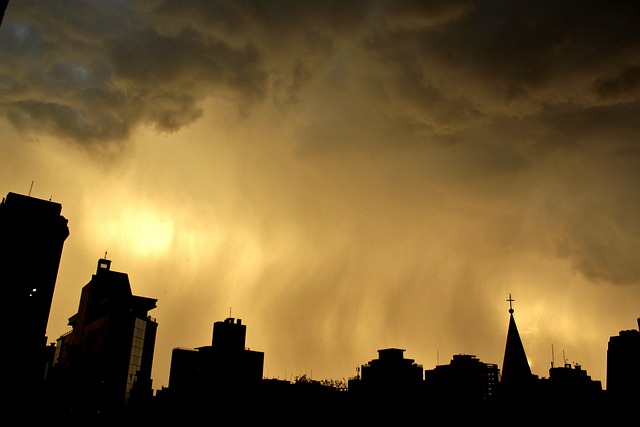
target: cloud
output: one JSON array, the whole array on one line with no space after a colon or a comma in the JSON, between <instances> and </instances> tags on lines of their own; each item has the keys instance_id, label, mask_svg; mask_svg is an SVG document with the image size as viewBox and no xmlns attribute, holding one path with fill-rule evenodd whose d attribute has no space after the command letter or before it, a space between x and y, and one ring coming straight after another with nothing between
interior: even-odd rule
<instances>
[{"instance_id":1,"label":"cloud","mask_svg":"<svg viewBox=\"0 0 640 427\"><path fill-rule=\"evenodd\" d=\"M174 132L202 118L202 103L206 97L230 97L245 114L255 102L305 102L302 92L317 79L330 84L341 72L355 97L368 90L373 103L388 103L397 115L411 121L424 132L448 132L499 116L532 114L550 103L596 104L599 99L626 96L623 89L633 89L640 32L631 18L637 11L631 2L612 9L608 2L557 5L547 2L408 2L398 3L381 1L305 3L281 1L271 2L105 2L97 6L91 2L74 2L72 7L62 0L45 12L33 3L11 7L2 44L18 74L4 70L5 117L22 129L32 122L34 131L51 132L80 143L125 140L137 126L151 126L162 132Z\"/></svg>"},{"instance_id":2,"label":"cloud","mask_svg":"<svg viewBox=\"0 0 640 427\"><path fill-rule=\"evenodd\" d=\"M224 98L249 116L253 108L274 108L291 127L295 149L301 159L363 156L365 152L371 168L384 168L384 177L410 175L431 181L432 190L443 193L453 188L472 198L475 191L504 203L535 183L527 180L542 170L550 171L562 188L573 188L571 178L549 168L560 154L574 162L596 154L600 169L612 172L597 177L617 186L620 196L603 208L614 225L592 221L586 229L579 213L564 212L561 242L558 246L586 276L614 282L634 282L637 276L621 256L622 267L590 252L610 247L602 241L610 226L623 227L626 220L613 215L625 203L638 204L631 183L637 183L637 175L620 176L620 170L632 170L638 149L637 128L637 50L640 32L631 17L639 11L633 3L614 8L604 1L579 6L544 2L385 2L381 1L308 3L290 2L104 2L97 8L92 2L57 2L45 13L35 2L12 6L2 33L2 73L3 115L20 131L58 136L82 145L124 144L134 130L144 125L170 134L202 119L206 99ZM587 183L597 179L576 166L573 171Z\"/></svg>"},{"instance_id":3,"label":"cloud","mask_svg":"<svg viewBox=\"0 0 640 427\"><path fill-rule=\"evenodd\" d=\"M46 24L39 8L29 4L4 25L2 44L8 65L2 70L3 113L18 129L50 134L80 144L98 144L120 142L128 138L132 130L140 126L151 126L162 132L174 132L200 118L202 114L201 102L217 88L226 96L237 95L239 105L262 96L265 75L257 66L258 60L256 50L249 44L236 48L186 28L176 34L169 36L156 32L145 17L139 16L132 10L113 10L123 5L118 3L102 3L96 12L91 3L79 2L70 7L64 2L55 4Z\"/></svg>"},{"instance_id":4,"label":"cloud","mask_svg":"<svg viewBox=\"0 0 640 427\"><path fill-rule=\"evenodd\" d=\"M615 99L622 97L637 98L640 86L640 66L636 65L631 65L612 76L598 78L594 83L593 87L596 93L603 98L608 99L614 98Z\"/></svg>"}]
</instances>

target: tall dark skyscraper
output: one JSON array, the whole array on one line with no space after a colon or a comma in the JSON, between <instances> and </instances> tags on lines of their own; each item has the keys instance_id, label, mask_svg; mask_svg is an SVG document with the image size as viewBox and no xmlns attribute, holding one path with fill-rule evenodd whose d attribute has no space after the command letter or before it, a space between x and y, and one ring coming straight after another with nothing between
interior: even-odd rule
<instances>
[{"instance_id":1,"label":"tall dark skyscraper","mask_svg":"<svg viewBox=\"0 0 640 427\"><path fill-rule=\"evenodd\" d=\"M0 0L0 24L1 24L4 18L4 15L8 6L9 0Z\"/></svg>"},{"instance_id":2,"label":"tall dark skyscraper","mask_svg":"<svg viewBox=\"0 0 640 427\"><path fill-rule=\"evenodd\" d=\"M638 329L623 330L616 336L611 336L608 343L607 353L606 390L612 399L637 403L640 398L640 318L637 318Z\"/></svg>"},{"instance_id":3,"label":"tall dark skyscraper","mask_svg":"<svg viewBox=\"0 0 640 427\"><path fill-rule=\"evenodd\" d=\"M68 222L61 214L62 208L61 204L10 192L0 205L0 288L3 294L2 325L5 331L4 337L5 347L3 351L6 363L7 380L5 388L26 393L38 384L44 377L44 353L47 343L46 331L64 243L69 235Z\"/></svg>"},{"instance_id":4,"label":"tall dark skyscraper","mask_svg":"<svg viewBox=\"0 0 640 427\"><path fill-rule=\"evenodd\" d=\"M153 394L151 375L157 328L157 322L147 312L156 308L157 299L133 295L128 274L111 270L111 260L100 258L96 272L82 289L77 313L69 318L70 331L58 338L52 369L52 383L57 386L55 399L60 399L55 407L76 413L114 413L126 408L133 400L150 398Z\"/></svg>"}]
</instances>

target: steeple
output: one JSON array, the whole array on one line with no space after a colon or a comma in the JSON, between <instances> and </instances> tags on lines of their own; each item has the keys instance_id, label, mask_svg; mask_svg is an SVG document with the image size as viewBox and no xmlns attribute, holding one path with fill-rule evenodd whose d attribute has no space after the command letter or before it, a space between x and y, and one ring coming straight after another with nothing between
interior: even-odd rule
<instances>
[{"instance_id":1,"label":"steeple","mask_svg":"<svg viewBox=\"0 0 640 427\"><path fill-rule=\"evenodd\" d=\"M530 383L533 377L526 355L525 350L518 331L513 315L514 311L512 303L515 301L511 297L510 293L508 300L510 308L509 309L510 317L501 376L501 384L505 386L518 386Z\"/></svg>"}]
</instances>

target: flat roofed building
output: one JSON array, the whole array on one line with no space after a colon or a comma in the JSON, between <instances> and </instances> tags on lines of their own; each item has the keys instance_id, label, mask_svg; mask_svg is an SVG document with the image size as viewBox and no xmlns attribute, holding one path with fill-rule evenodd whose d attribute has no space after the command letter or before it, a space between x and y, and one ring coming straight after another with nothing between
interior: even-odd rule
<instances>
[{"instance_id":1,"label":"flat roofed building","mask_svg":"<svg viewBox=\"0 0 640 427\"><path fill-rule=\"evenodd\" d=\"M10 192L0 203L0 287L2 288L4 305L1 316L5 339L10 345L10 350L4 352L4 362L7 367L5 371L4 386L15 391L14 396L21 395L35 387L39 387L44 378L45 362L45 352L47 344L46 332L64 243L69 235L68 220L61 215L62 204Z\"/></svg>"}]
</instances>

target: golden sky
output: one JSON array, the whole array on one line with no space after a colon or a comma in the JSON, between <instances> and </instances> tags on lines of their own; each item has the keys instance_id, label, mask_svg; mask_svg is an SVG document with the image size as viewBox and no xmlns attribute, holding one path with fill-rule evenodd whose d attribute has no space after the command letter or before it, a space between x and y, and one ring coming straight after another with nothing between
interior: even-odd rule
<instances>
[{"instance_id":1,"label":"golden sky","mask_svg":"<svg viewBox=\"0 0 640 427\"><path fill-rule=\"evenodd\" d=\"M385 347L398 347L427 370L449 362L454 354L470 354L501 367L508 324L509 294L514 297L515 318L534 373L546 377L551 362L578 364L605 387L608 337L639 326L640 286L640 8L637 2L467 1L150 1L10 1L0 28L0 193L16 192L61 203L69 225L48 327L50 342L69 330L67 319L77 312L80 292L107 251L113 270L128 273L134 294L158 299L157 308L149 313L159 323L152 377L155 390L167 385L172 348L210 345L213 323L231 315L247 325L247 347L265 353L264 377L286 379L307 374L314 379L347 379Z\"/></svg>"}]
</instances>

